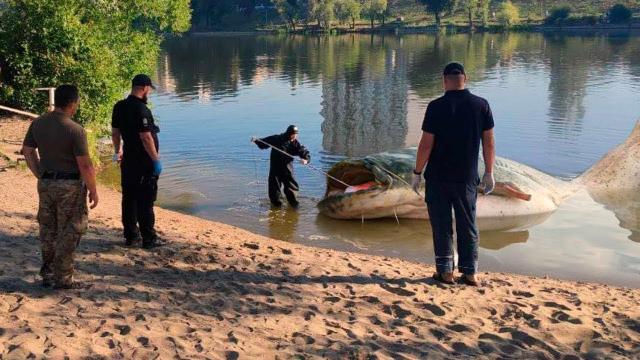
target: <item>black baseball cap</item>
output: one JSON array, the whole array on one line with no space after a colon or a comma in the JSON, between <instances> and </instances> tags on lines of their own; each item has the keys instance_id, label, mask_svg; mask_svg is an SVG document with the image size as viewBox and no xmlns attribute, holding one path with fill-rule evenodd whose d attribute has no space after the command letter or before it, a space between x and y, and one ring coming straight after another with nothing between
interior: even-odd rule
<instances>
[{"instance_id":1,"label":"black baseball cap","mask_svg":"<svg viewBox=\"0 0 640 360\"><path fill-rule=\"evenodd\" d=\"M464 66L461 64L456 62L452 62L448 64L447 64L444 69L443 71L443 75L465 75L465 73Z\"/></svg>"},{"instance_id":2,"label":"black baseball cap","mask_svg":"<svg viewBox=\"0 0 640 360\"><path fill-rule=\"evenodd\" d=\"M286 130L286 134L290 135L293 134L298 134L299 132L299 130L297 126L293 125L289 125Z\"/></svg>"},{"instance_id":3,"label":"black baseball cap","mask_svg":"<svg viewBox=\"0 0 640 360\"><path fill-rule=\"evenodd\" d=\"M144 74L137 74L132 80L132 86L149 86L155 89L155 87L152 82L150 77L148 75Z\"/></svg>"}]
</instances>

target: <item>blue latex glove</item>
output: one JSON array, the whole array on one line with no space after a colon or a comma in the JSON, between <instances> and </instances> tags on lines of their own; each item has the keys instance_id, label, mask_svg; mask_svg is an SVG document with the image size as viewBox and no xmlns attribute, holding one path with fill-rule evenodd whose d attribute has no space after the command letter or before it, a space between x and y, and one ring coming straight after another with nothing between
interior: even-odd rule
<instances>
[{"instance_id":1,"label":"blue latex glove","mask_svg":"<svg viewBox=\"0 0 640 360\"><path fill-rule=\"evenodd\" d=\"M160 160L154 160L153 163L153 175L155 176L159 176L162 172L163 169L162 164Z\"/></svg>"}]
</instances>

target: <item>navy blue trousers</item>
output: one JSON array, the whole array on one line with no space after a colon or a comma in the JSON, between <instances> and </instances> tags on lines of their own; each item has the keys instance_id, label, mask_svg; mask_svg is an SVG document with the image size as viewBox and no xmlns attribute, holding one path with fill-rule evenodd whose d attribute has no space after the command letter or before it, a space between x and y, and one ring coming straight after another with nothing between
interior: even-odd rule
<instances>
[{"instance_id":1,"label":"navy blue trousers","mask_svg":"<svg viewBox=\"0 0 640 360\"><path fill-rule=\"evenodd\" d=\"M478 248L479 238L476 219L477 185L472 183L447 183L431 181L426 184L426 202L432 228L437 273L453 272L454 266L453 237L453 222L452 209L455 214L458 260L458 268L461 273L471 275L477 273L478 261Z\"/></svg>"}]
</instances>

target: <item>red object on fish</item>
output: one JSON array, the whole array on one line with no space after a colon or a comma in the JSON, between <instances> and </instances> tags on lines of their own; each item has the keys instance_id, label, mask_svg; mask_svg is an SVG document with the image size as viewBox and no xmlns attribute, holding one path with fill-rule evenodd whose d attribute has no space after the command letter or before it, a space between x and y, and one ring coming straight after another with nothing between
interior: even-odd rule
<instances>
[{"instance_id":1,"label":"red object on fish","mask_svg":"<svg viewBox=\"0 0 640 360\"><path fill-rule=\"evenodd\" d=\"M367 190L372 187L377 185L377 183L373 181L372 181L361 184L347 187L345 190L345 193L351 193L364 190Z\"/></svg>"}]
</instances>

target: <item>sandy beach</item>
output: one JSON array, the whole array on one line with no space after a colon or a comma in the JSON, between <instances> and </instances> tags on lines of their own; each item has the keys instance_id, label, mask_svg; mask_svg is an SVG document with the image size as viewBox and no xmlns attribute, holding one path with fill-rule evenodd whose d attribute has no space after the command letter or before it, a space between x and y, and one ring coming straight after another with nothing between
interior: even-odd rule
<instances>
[{"instance_id":1,"label":"sandy beach","mask_svg":"<svg viewBox=\"0 0 640 360\"><path fill-rule=\"evenodd\" d=\"M640 290L507 274L481 274L481 287L442 286L429 279L435 267L389 258L312 248L262 237L239 228L157 208L157 228L167 245L152 251L123 247L121 238L119 193L100 186L100 207L90 212L90 228L76 252L76 279L85 286L82 290L58 291L42 288L39 283L40 251L38 239L36 181L25 169L9 168L0 171L0 359L48 358L135 359L249 359L329 358L344 359L501 358L577 359L640 358ZM0 152L12 159L28 123L21 120L0 120ZM11 162L3 158L0 169Z\"/></svg>"}]
</instances>

